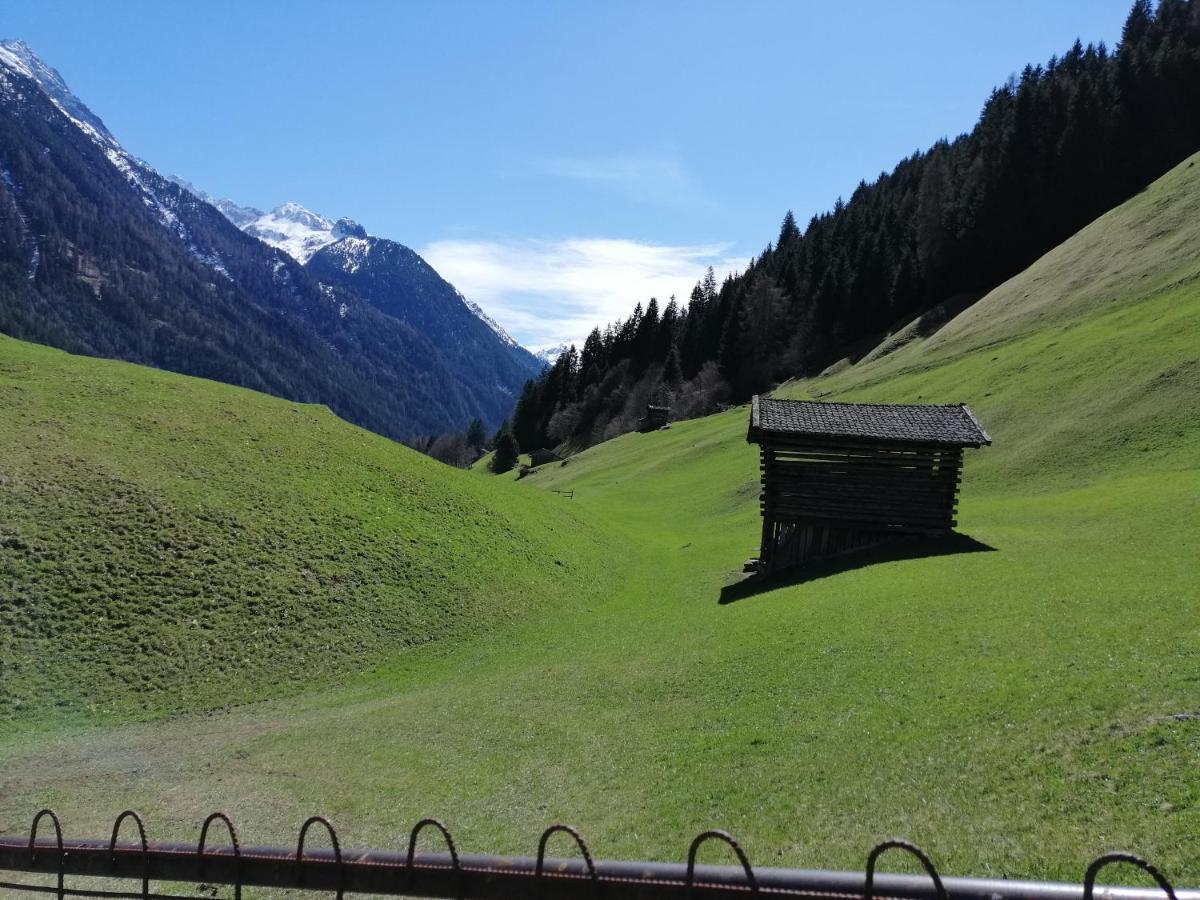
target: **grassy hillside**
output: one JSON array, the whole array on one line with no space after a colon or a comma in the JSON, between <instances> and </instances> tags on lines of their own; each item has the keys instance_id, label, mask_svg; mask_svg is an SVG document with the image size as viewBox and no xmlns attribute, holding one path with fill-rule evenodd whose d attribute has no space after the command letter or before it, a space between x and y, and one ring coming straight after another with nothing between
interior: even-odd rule
<instances>
[{"instance_id":1,"label":"grassy hillside","mask_svg":"<svg viewBox=\"0 0 1200 900\"><path fill-rule=\"evenodd\" d=\"M1033 486L1089 484L1104 476L1193 467L1197 459L1197 413L1200 408L1200 334L1196 326L1195 298L1200 287L1200 155L1190 158L1127 203L1105 215L1012 280L994 290L931 337L909 343L897 352L824 378L785 386L779 395L919 401L968 400L994 433L1004 436L991 451L974 455L971 481L1027 489Z\"/></svg>"},{"instance_id":2,"label":"grassy hillside","mask_svg":"<svg viewBox=\"0 0 1200 900\"><path fill-rule=\"evenodd\" d=\"M605 546L586 537L580 544L558 539L578 524L572 511L543 496L468 476L334 418L324 407L298 405L218 384L129 365L80 357L0 337L0 584L6 601L0 605L0 716L37 717L88 710L126 716L249 700L317 684L390 658L406 646L486 628L557 597L564 578L588 584L604 579L595 557Z\"/></svg>"},{"instance_id":3,"label":"grassy hillside","mask_svg":"<svg viewBox=\"0 0 1200 900\"><path fill-rule=\"evenodd\" d=\"M97 831L114 809L130 803L147 811L155 834L182 835L211 807L229 806L253 840L287 842L303 814L320 808L342 824L345 844L394 844L404 825L429 812L449 820L463 847L529 853L543 824L562 819L579 823L597 854L680 859L692 832L712 825L734 830L755 862L857 868L874 839L900 832L928 847L944 872L1077 879L1091 855L1120 845L1144 852L1180 883L1200 883L1200 707L1200 619L1196 549L1200 544L1200 253L1200 166L1185 164L1124 207L1105 217L933 336L861 367L786 387L783 394L878 400L971 402L996 442L968 457L959 526L977 545L936 542L895 548L755 593L731 584L758 541L756 448L745 444L746 409L611 441L516 483L469 473L462 477L535 501L548 540L586 548L601 534L613 549L602 569L578 562L558 601L483 634L417 649L341 686L225 713L0 741L0 822L18 827L38 802L61 806L75 832ZM570 501L536 488L574 488Z\"/></svg>"}]
</instances>

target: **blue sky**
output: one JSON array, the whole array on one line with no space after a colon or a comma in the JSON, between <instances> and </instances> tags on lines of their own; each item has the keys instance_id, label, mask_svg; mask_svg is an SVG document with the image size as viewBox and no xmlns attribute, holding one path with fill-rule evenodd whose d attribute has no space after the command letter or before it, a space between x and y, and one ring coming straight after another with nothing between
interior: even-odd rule
<instances>
[{"instance_id":1,"label":"blue sky","mask_svg":"<svg viewBox=\"0 0 1200 900\"><path fill-rule=\"evenodd\" d=\"M687 294L707 264L735 269L772 239L789 207L802 223L912 151L971 128L990 90L1025 65L1065 51L1076 37L1115 44L1131 0L839 2L384 2L76 2L5 0L0 36L24 39L55 68L132 153L217 195L267 209L290 199L332 217L351 216L373 233L409 244L530 347L578 338L652 295Z\"/></svg>"}]
</instances>

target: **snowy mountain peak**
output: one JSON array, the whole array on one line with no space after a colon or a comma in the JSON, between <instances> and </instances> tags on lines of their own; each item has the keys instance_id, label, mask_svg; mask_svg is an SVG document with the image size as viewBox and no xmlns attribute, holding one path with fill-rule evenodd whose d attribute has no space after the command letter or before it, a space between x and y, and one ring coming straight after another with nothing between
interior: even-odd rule
<instances>
[{"instance_id":1,"label":"snowy mountain peak","mask_svg":"<svg viewBox=\"0 0 1200 900\"><path fill-rule=\"evenodd\" d=\"M229 199L219 199L209 194L188 181L175 175L166 175L167 180L183 188L198 198L218 209L227 219L240 228L264 215L263 211L255 208L242 206Z\"/></svg>"},{"instance_id":2,"label":"snowy mountain peak","mask_svg":"<svg viewBox=\"0 0 1200 900\"><path fill-rule=\"evenodd\" d=\"M242 207L230 200L216 200L188 186L195 193L215 206L240 229L270 245L282 250L303 264L322 248L346 238L366 239L368 235L360 224L348 218L335 221L312 211L296 202L285 202L266 213L251 207Z\"/></svg>"},{"instance_id":3,"label":"snowy mountain peak","mask_svg":"<svg viewBox=\"0 0 1200 900\"><path fill-rule=\"evenodd\" d=\"M285 202L271 211L271 215L277 218L315 229L332 231L333 221L314 212L295 202Z\"/></svg>"},{"instance_id":4,"label":"snowy mountain peak","mask_svg":"<svg viewBox=\"0 0 1200 900\"><path fill-rule=\"evenodd\" d=\"M567 351L568 345L564 343L562 344L546 347L533 351L533 355L544 364L551 367L558 359L561 355Z\"/></svg>"},{"instance_id":5,"label":"snowy mountain peak","mask_svg":"<svg viewBox=\"0 0 1200 900\"><path fill-rule=\"evenodd\" d=\"M336 241L344 237L367 238L368 236L363 226L353 220L346 218L341 218L333 226L333 235Z\"/></svg>"},{"instance_id":6,"label":"snowy mountain peak","mask_svg":"<svg viewBox=\"0 0 1200 900\"><path fill-rule=\"evenodd\" d=\"M315 252L336 240L333 221L309 210L296 202L287 202L252 220L239 222L222 209L242 230L263 241L284 251L301 263L307 262Z\"/></svg>"},{"instance_id":7,"label":"snowy mountain peak","mask_svg":"<svg viewBox=\"0 0 1200 900\"><path fill-rule=\"evenodd\" d=\"M373 239L366 237L364 231L364 237L348 236L334 242L330 252L339 258L341 268L346 272L352 274L360 269L370 254L374 243Z\"/></svg>"},{"instance_id":8,"label":"snowy mountain peak","mask_svg":"<svg viewBox=\"0 0 1200 900\"><path fill-rule=\"evenodd\" d=\"M72 93L58 72L46 64L21 40L0 40L0 76L8 72L32 80L70 124L81 132L101 151L111 164L140 195L143 203L155 214L162 225L184 243L194 258L225 278L231 278L219 256L197 246L190 231L178 214L179 197L175 191L170 190L167 181L149 165L126 151L97 116L77 97ZM0 89L8 79L0 77Z\"/></svg>"},{"instance_id":9,"label":"snowy mountain peak","mask_svg":"<svg viewBox=\"0 0 1200 900\"><path fill-rule=\"evenodd\" d=\"M84 103L73 94L57 70L45 64L27 44L19 40L2 40L0 44L0 64L30 78L69 116L77 122L86 123L99 137L113 147L118 144L100 118L90 111Z\"/></svg>"},{"instance_id":10,"label":"snowy mountain peak","mask_svg":"<svg viewBox=\"0 0 1200 900\"><path fill-rule=\"evenodd\" d=\"M251 207L243 207L229 200L217 200L178 178L172 178L175 182L216 207L241 230L285 252L302 264L307 264L318 251L328 246L342 270L353 275L364 266L376 245L382 246L386 255L389 247L411 252L399 244L369 236L362 224L348 218L340 218L336 222L295 202L286 202L265 213ZM506 344L519 349L519 343L477 305L455 290L456 295L472 314L482 321ZM429 265L416 254L411 254L422 267Z\"/></svg>"}]
</instances>

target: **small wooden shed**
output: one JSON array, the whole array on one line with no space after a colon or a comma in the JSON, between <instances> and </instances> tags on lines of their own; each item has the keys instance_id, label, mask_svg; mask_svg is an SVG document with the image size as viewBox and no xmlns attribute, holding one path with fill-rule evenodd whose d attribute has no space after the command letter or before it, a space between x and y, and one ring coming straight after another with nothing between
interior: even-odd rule
<instances>
[{"instance_id":1,"label":"small wooden shed","mask_svg":"<svg viewBox=\"0 0 1200 900\"><path fill-rule=\"evenodd\" d=\"M752 405L747 441L760 446L762 532L759 571L764 573L876 544L896 534L938 534L953 530L964 448L988 445L992 441L966 405L877 405L767 399L755 396Z\"/></svg>"},{"instance_id":2,"label":"small wooden shed","mask_svg":"<svg viewBox=\"0 0 1200 900\"><path fill-rule=\"evenodd\" d=\"M669 423L669 406L662 405L648 404L646 407L646 415L639 420L638 425L640 431L649 431L658 429Z\"/></svg>"},{"instance_id":3,"label":"small wooden shed","mask_svg":"<svg viewBox=\"0 0 1200 900\"><path fill-rule=\"evenodd\" d=\"M541 448L530 452L530 464L535 467L554 462L561 462L563 458L550 449L545 448Z\"/></svg>"}]
</instances>

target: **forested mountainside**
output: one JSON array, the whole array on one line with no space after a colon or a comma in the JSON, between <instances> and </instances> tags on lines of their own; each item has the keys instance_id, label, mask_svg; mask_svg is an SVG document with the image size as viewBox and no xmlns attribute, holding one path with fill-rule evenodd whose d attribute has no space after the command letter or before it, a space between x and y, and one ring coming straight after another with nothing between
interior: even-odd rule
<instances>
[{"instance_id":1,"label":"forested mountainside","mask_svg":"<svg viewBox=\"0 0 1200 900\"><path fill-rule=\"evenodd\" d=\"M397 242L368 234L363 226L350 218L331 219L289 201L267 212L213 197L178 178L171 178L222 212L239 229L291 255L324 285L338 285L370 303L374 307L410 325L434 343L453 368L475 387L481 409L490 410L487 420L494 424L510 414L517 391L525 380L544 371L547 361L525 349L482 309L461 294L415 251Z\"/></svg>"},{"instance_id":2,"label":"forested mountainside","mask_svg":"<svg viewBox=\"0 0 1200 900\"><path fill-rule=\"evenodd\" d=\"M522 382L541 367L528 353L525 368L512 364L514 349L499 336L471 335L496 364L461 372L437 343L446 340L446 329L432 337L343 283L321 283L287 253L241 232L223 213L125 151L103 124L29 48L15 41L0 45L0 332L76 352L137 362L259 390L296 401L323 403L345 419L396 439L464 427L477 416L495 425L507 415ZM454 301L476 323L461 297Z\"/></svg>"},{"instance_id":3,"label":"forested mountainside","mask_svg":"<svg viewBox=\"0 0 1200 900\"><path fill-rule=\"evenodd\" d=\"M367 235L361 229L315 251L304 267L319 283L352 293L377 310L413 328L438 348L440 358L473 391L473 404L482 420L494 426L510 415L523 382L545 370L544 363L518 344L446 281L417 253L398 242ZM471 421L470 417L459 422L463 429Z\"/></svg>"},{"instance_id":4,"label":"forested mountainside","mask_svg":"<svg viewBox=\"0 0 1200 900\"><path fill-rule=\"evenodd\" d=\"M907 158L801 228L788 212L777 238L742 273L718 286L711 273L696 287L686 305L639 304L629 318L590 334L580 352L566 352L542 378L527 384L510 424L522 448L566 443L583 446L632 429L650 398L671 402L673 418L706 412L725 399L740 400L790 377L812 373L878 339L902 322L946 304L954 309L1018 272L1103 212L1117 205L1200 147L1200 0L1138 0L1128 16L1117 51L1077 41L1062 57L1026 69L990 94L972 131Z\"/></svg>"}]
</instances>

